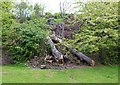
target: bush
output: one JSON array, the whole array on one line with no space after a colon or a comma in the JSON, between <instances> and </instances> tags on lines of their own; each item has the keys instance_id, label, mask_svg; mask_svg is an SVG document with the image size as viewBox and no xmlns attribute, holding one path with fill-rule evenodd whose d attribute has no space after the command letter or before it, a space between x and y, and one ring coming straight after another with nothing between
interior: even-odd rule
<instances>
[{"instance_id":1,"label":"bush","mask_svg":"<svg viewBox=\"0 0 120 85\"><path fill-rule=\"evenodd\" d=\"M49 46L46 39L47 33L48 35L47 28L48 28L44 23L45 20L42 17L41 19L33 20L29 21L25 23L19 24L21 23L14 23L11 27L11 28L4 30L3 31L3 44L4 48L7 48L8 49L10 54L11 54L13 59L17 61L27 61L27 60L32 58L32 57L36 56L40 57L41 56L45 56L45 55L47 52L49 48Z\"/></svg>"},{"instance_id":2,"label":"bush","mask_svg":"<svg viewBox=\"0 0 120 85\"><path fill-rule=\"evenodd\" d=\"M101 62L104 64L118 64L118 46L118 19L117 21L118 13L117 14L118 5L117 7L118 3L116 2L108 2L104 3L100 2L93 2L89 3L86 3L85 8L84 6L82 11L85 12L79 16L88 20L87 21L84 25L78 32L79 33L74 35L75 39L76 40L69 40L68 44L69 43L72 43L73 47L75 47L80 51L86 54L90 54L99 53L99 57L101 57Z\"/></svg>"}]
</instances>

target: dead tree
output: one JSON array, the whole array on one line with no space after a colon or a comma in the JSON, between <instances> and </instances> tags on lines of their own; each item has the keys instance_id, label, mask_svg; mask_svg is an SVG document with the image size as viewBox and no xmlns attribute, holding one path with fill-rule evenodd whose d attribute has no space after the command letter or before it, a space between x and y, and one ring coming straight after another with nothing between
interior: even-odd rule
<instances>
[{"instance_id":1,"label":"dead tree","mask_svg":"<svg viewBox=\"0 0 120 85\"><path fill-rule=\"evenodd\" d=\"M64 64L63 56L62 53L57 50L54 43L48 35L47 37L48 41L51 47L52 53L55 58L55 60L61 64Z\"/></svg>"},{"instance_id":2,"label":"dead tree","mask_svg":"<svg viewBox=\"0 0 120 85\"><path fill-rule=\"evenodd\" d=\"M73 49L69 51L76 56L82 61L83 60L89 64L90 66L94 66L95 64L94 60L93 60L87 56L80 52L76 52L78 51L76 49Z\"/></svg>"},{"instance_id":3,"label":"dead tree","mask_svg":"<svg viewBox=\"0 0 120 85\"><path fill-rule=\"evenodd\" d=\"M65 14L70 13L70 12L72 9L72 5L71 4L67 2L67 0L63 1L62 3L62 0L59 4L59 5L61 16L64 23L64 20ZM62 33L62 37L64 37L64 28L63 26Z\"/></svg>"},{"instance_id":4,"label":"dead tree","mask_svg":"<svg viewBox=\"0 0 120 85\"><path fill-rule=\"evenodd\" d=\"M94 66L95 64L94 60L93 60L87 56L85 55L81 52L77 52L77 50L76 49L72 49L68 47L69 46L71 45L68 45L67 47L70 51L70 52L76 56L82 61L84 60L85 61L91 66ZM62 40L57 37L53 34L52 36L51 34L51 36L53 40L58 42L62 42Z\"/></svg>"}]
</instances>

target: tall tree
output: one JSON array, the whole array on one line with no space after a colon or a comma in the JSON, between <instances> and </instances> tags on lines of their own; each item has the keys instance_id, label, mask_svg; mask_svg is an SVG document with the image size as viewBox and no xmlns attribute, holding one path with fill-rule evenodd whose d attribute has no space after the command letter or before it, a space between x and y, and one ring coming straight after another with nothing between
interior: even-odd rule
<instances>
[{"instance_id":1,"label":"tall tree","mask_svg":"<svg viewBox=\"0 0 120 85\"><path fill-rule=\"evenodd\" d=\"M1 8L0 12L1 16L0 15L0 20L2 23L1 27L2 25L2 28L9 28L11 25L13 21L12 18L14 18L13 12L12 7L13 9L13 3L11 2L1 2L0 5L0 10Z\"/></svg>"},{"instance_id":2,"label":"tall tree","mask_svg":"<svg viewBox=\"0 0 120 85\"><path fill-rule=\"evenodd\" d=\"M28 2L21 2L16 4L14 9L16 9L14 11L17 19L19 19L19 22L23 22L28 18L26 17L30 17L31 11L31 4L30 6Z\"/></svg>"},{"instance_id":3,"label":"tall tree","mask_svg":"<svg viewBox=\"0 0 120 85\"><path fill-rule=\"evenodd\" d=\"M40 4L36 3L34 7L34 16L38 18L38 17L43 16L44 12L44 8L46 8Z\"/></svg>"},{"instance_id":4,"label":"tall tree","mask_svg":"<svg viewBox=\"0 0 120 85\"><path fill-rule=\"evenodd\" d=\"M118 55L117 56L118 40L118 26L119 28L118 21L118 3L116 2L84 2L79 2L76 4L80 5L77 7L81 10L79 10L80 14L81 12L80 17L87 19L87 21L82 28L81 28L78 33L80 34L75 34L75 40L72 42L75 47L81 51L87 53L99 53L100 58L101 56L101 61L106 64L111 63L117 63Z\"/></svg>"}]
</instances>

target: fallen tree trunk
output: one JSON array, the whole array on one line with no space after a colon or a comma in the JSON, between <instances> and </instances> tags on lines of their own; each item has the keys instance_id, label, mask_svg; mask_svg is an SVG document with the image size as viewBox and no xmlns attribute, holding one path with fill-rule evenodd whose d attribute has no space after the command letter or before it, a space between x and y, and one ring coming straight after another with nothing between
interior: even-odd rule
<instances>
[{"instance_id":1,"label":"fallen tree trunk","mask_svg":"<svg viewBox=\"0 0 120 85\"><path fill-rule=\"evenodd\" d=\"M73 49L69 51L76 56L81 60L83 60L87 62L90 66L94 66L95 64L94 60L93 60L87 56L80 52L76 52L78 51L76 49Z\"/></svg>"},{"instance_id":2,"label":"fallen tree trunk","mask_svg":"<svg viewBox=\"0 0 120 85\"><path fill-rule=\"evenodd\" d=\"M61 64L65 63L63 61L63 57L62 53L57 50L54 44L54 43L48 35L47 37L48 41L51 47L53 56L55 57L56 61L60 63Z\"/></svg>"},{"instance_id":3,"label":"fallen tree trunk","mask_svg":"<svg viewBox=\"0 0 120 85\"><path fill-rule=\"evenodd\" d=\"M86 61L89 65L94 66L95 64L94 60L93 60L87 56L80 52L76 52L78 51L75 49L71 49L68 47L67 47L70 51L70 52L76 56L81 60L82 60ZM62 42L62 39L60 39L53 34L52 36L51 34L51 36L53 40L58 42ZM69 44L68 46L70 46Z\"/></svg>"}]
</instances>

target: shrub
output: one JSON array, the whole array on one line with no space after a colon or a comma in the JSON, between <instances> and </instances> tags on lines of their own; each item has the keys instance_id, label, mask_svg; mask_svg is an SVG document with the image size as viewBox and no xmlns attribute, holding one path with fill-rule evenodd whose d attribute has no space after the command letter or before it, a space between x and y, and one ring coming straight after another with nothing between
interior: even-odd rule
<instances>
[{"instance_id":1,"label":"shrub","mask_svg":"<svg viewBox=\"0 0 120 85\"><path fill-rule=\"evenodd\" d=\"M89 3L86 3L82 10L84 13L79 16L88 20L87 21L82 28L81 27L77 34L74 35L75 39L76 40L69 40L68 44L69 43L72 43L73 47L75 47L80 51L86 54L88 54L99 53L99 57L103 58L101 62L104 64L118 64L118 46L118 24L117 20L118 14L117 12L118 6L117 7L118 3L116 2L108 2L104 3L100 2L93 2Z\"/></svg>"},{"instance_id":2,"label":"shrub","mask_svg":"<svg viewBox=\"0 0 120 85\"><path fill-rule=\"evenodd\" d=\"M32 20L25 23L19 24L21 23L16 23L11 26L11 28L4 30L3 35L3 46L7 48L12 56L12 58L16 61L27 61L27 60L32 58L32 57L36 56L40 57L41 56L45 56L45 55L47 52L49 48L49 46L46 40L46 37L48 33L47 30L48 27L44 24L44 19L41 18L39 21L39 19L35 20ZM6 37L5 35L6 33Z\"/></svg>"}]
</instances>

